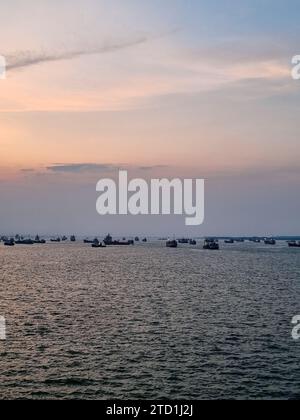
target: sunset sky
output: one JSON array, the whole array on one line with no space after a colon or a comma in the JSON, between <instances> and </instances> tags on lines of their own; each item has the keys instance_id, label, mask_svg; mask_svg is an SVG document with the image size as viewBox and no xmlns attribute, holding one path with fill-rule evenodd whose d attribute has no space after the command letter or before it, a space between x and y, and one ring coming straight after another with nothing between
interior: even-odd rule
<instances>
[{"instance_id":1,"label":"sunset sky","mask_svg":"<svg viewBox=\"0 0 300 420\"><path fill-rule=\"evenodd\" d=\"M0 6L0 54L7 59L7 78L0 81L0 233L26 232L91 234L109 230L116 234L142 233L149 234L188 233L198 235L243 235L300 234L299 212L300 160L299 134L300 82L291 79L292 57L300 52L299 0L150 0L12 0ZM192 231L185 228L181 218L136 218L102 219L96 213L96 183L102 176L115 176L118 168L127 168L132 176L151 177L206 177L206 220L203 226Z\"/></svg>"}]
</instances>

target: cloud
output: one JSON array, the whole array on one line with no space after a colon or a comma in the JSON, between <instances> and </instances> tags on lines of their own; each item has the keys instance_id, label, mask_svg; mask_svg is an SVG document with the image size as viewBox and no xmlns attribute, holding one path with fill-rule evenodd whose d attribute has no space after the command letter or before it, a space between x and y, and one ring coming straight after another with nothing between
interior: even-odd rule
<instances>
[{"instance_id":1,"label":"cloud","mask_svg":"<svg viewBox=\"0 0 300 420\"><path fill-rule=\"evenodd\" d=\"M165 165L160 165L138 166L134 166L126 164L118 164L120 165L113 164L91 163L78 163L66 164L56 163L52 165L47 167L46 166L46 170L51 172L58 173L76 173L101 172L111 172L115 171L124 170L143 171L143 172L169 168L169 166ZM29 172L30 170L23 169L22 172Z\"/></svg>"},{"instance_id":2,"label":"cloud","mask_svg":"<svg viewBox=\"0 0 300 420\"><path fill-rule=\"evenodd\" d=\"M153 165L151 166L139 166L137 169L141 171L150 171L160 169L165 169L169 167L166 165Z\"/></svg>"},{"instance_id":3,"label":"cloud","mask_svg":"<svg viewBox=\"0 0 300 420\"><path fill-rule=\"evenodd\" d=\"M119 166L107 164L85 163L75 163L73 164L53 164L53 165L46 168L48 172L49 171L57 173L79 173L99 171L104 172L119 170L120 168Z\"/></svg>"},{"instance_id":4,"label":"cloud","mask_svg":"<svg viewBox=\"0 0 300 420\"><path fill-rule=\"evenodd\" d=\"M99 54L103 54L120 50L124 49L145 43L149 40L147 36L142 36L134 40L104 44L93 48L81 49L76 50L57 53L42 52L26 51L21 52L11 55L6 56L7 64L7 70L14 70L29 67L40 64L50 62L60 61L65 60L71 60L83 56L88 55Z\"/></svg>"},{"instance_id":5,"label":"cloud","mask_svg":"<svg viewBox=\"0 0 300 420\"><path fill-rule=\"evenodd\" d=\"M14 70L34 66L40 64L65 60L71 60L83 56L103 54L125 49L146 43L149 41L169 36L178 32L180 30L175 28L175 29L169 31L155 36L142 35L134 39L115 42L108 42L92 47L84 48L55 53L49 52L22 51L15 54L9 55L6 56L7 65L6 70Z\"/></svg>"},{"instance_id":6,"label":"cloud","mask_svg":"<svg viewBox=\"0 0 300 420\"><path fill-rule=\"evenodd\" d=\"M168 36L179 31L173 30L163 34L143 35L134 38L101 44L97 46L81 48L54 54L51 50L44 52L22 52L7 58L9 71L35 66L39 64L72 59L82 56L92 55L77 67L68 62L56 69L52 68L50 80L47 70L37 72L32 79L18 71L1 86L0 112L32 112L36 111L59 112L80 112L123 111L147 108L157 101L168 100L169 95L176 95L179 101L183 95L201 95L210 92L220 93L227 89L243 100L256 99L290 93L294 88L291 76L290 54L291 47L284 42L279 45L268 39L260 40L235 39L216 41L208 46L199 40L199 47L182 46L180 42L157 42L148 46L148 42ZM138 54L128 48L140 44L146 44ZM105 60L101 54L120 50L120 54L109 55Z\"/></svg>"}]
</instances>

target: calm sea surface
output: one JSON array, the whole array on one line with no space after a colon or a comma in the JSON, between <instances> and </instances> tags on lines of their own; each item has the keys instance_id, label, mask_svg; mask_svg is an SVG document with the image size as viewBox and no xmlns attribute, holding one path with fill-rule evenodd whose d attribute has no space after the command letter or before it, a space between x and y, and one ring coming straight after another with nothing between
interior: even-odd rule
<instances>
[{"instance_id":1,"label":"calm sea surface","mask_svg":"<svg viewBox=\"0 0 300 420\"><path fill-rule=\"evenodd\" d=\"M152 399L283 398L300 398L300 342L291 340L292 318L300 313L300 249L289 249L285 243L279 243L276 247L254 244L223 245L220 252L205 251L196 247L183 246L175 250L165 248L161 242L122 248L93 249L83 244L53 244L7 248L0 246L0 316L5 316L7 325L7 341L0 341L0 398Z\"/></svg>"}]
</instances>

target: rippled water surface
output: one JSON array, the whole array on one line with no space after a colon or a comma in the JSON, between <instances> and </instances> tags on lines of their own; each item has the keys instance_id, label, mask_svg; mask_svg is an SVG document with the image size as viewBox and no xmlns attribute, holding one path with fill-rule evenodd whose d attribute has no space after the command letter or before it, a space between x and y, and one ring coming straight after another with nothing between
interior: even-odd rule
<instances>
[{"instance_id":1,"label":"rippled water surface","mask_svg":"<svg viewBox=\"0 0 300 420\"><path fill-rule=\"evenodd\" d=\"M300 250L287 248L283 243L273 247L255 244L223 245L220 252L203 251L199 248L182 247L175 250L167 249L159 242L131 247L94 249L82 244L50 244L42 246L6 248L0 245L0 315L5 316L7 324L7 340L0 342L0 398L158 399L253 398L300 398L300 342L293 341L291 336L293 316L300 314Z\"/></svg>"}]
</instances>

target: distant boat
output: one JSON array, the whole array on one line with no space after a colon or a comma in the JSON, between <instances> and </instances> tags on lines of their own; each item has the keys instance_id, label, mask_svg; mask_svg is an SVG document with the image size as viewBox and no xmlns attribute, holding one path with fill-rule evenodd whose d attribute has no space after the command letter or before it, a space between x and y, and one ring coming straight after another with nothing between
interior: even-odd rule
<instances>
[{"instance_id":1,"label":"distant boat","mask_svg":"<svg viewBox=\"0 0 300 420\"><path fill-rule=\"evenodd\" d=\"M205 250L219 250L220 248L218 240L214 239L208 239L210 238L206 239L205 240L203 248Z\"/></svg>"},{"instance_id":2,"label":"distant boat","mask_svg":"<svg viewBox=\"0 0 300 420\"><path fill-rule=\"evenodd\" d=\"M242 238L238 238L234 240L237 242L242 243L246 242L244 241L246 240Z\"/></svg>"},{"instance_id":3,"label":"distant boat","mask_svg":"<svg viewBox=\"0 0 300 420\"><path fill-rule=\"evenodd\" d=\"M135 241L138 242L140 241L140 238L139 237L135 237Z\"/></svg>"},{"instance_id":4,"label":"distant boat","mask_svg":"<svg viewBox=\"0 0 300 420\"><path fill-rule=\"evenodd\" d=\"M29 239L24 239L26 240L22 239L24 240L19 240L14 243L17 245L34 245L35 242L33 240Z\"/></svg>"},{"instance_id":5,"label":"distant boat","mask_svg":"<svg viewBox=\"0 0 300 420\"><path fill-rule=\"evenodd\" d=\"M68 238L65 236L63 236L62 239L63 242L67 241Z\"/></svg>"},{"instance_id":6,"label":"distant boat","mask_svg":"<svg viewBox=\"0 0 300 420\"><path fill-rule=\"evenodd\" d=\"M128 240L124 239L121 241L114 241L112 245L119 246L125 246L134 245L134 241L132 240Z\"/></svg>"},{"instance_id":7,"label":"distant boat","mask_svg":"<svg viewBox=\"0 0 300 420\"><path fill-rule=\"evenodd\" d=\"M70 238L71 243L72 242L76 242L76 238L73 234Z\"/></svg>"},{"instance_id":8,"label":"distant boat","mask_svg":"<svg viewBox=\"0 0 300 420\"><path fill-rule=\"evenodd\" d=\"M189 239L183 238L181 239L179 239L178 242L180 244L189 244Z\"/></svg>"},{"instance_id":9,"label":"distant boat","mask_svg":"<svg viewBox=\"0 0 300 420\"><path fill-rule=\"evenodd\" d=\"M272 238L266 238L264 242L265 242L266 245L276 245L276 240Z\"/></svg>"},{"instance_id":10,"label":"distant boat","mask_svg":"<svg viewBox=\"0 0 300 420\"><path fill-rule=\"evenodd\" d=\"M143 243L147 243L148 242L147 238L144 238L142 241Z\"/></svg>"},{"instance_id":11,"label":"distant boat","mask_svg":"<svg viewBox=\"0 0 300 420\"><path fill-rule=\"evenodd\" d=\"M127 246L134 245L134 240L126 240L126 238L122 238L124 239L120 241L113 240L112 236L109 234L108 234L103 241L106 246Z\"/></svg>"},{"instance_id":12,"label":"distant boat","mask_svg":"<svg viewBox=\"0 0 300 420\"><path fill-rule=\"evenodd\" d=\"M92 248L106 248L106 245L102 243L101 243L97 242L99 243L94 243L92 244Z\"/></svg>"},{"instance_id":13,"label":"distant boat","mask_svg":"<svg viewBox=\"0 0 300 420\"><path fill-rule=\"evenodd\" d=\"M178 242L175 240L168 240L166 243L166 247L169 248L177 248L178 246Z\"/></svg>"},{"instance_id":14,"label":"distant boat","mask_svg":"<svg viewBox=\"0 0 300 420\"><path fill-rule=\"evenodd\" d=\"M60 243L61 241L61 239L59 238L55 238L57 239L51 239L50 241L54 243Z\"/></svg>"},{"instance_id":15,"label":"distant boat","mask_svg":"<svg viewBox=\"0 0 300 420\"><path fill-rule=\"evenodd\" d=\"M86 244L99 244L99 242L98 238L96 238L93 240L85 239L84 242Z\"/></svg>"},{"instance_id":16,"label":"distant boat","mask_svg":"<svg viewBox=\"0 0 300 420\"><path fill-rule=\"evenodd\" d=\"M44 239L40 239L40 238L38 234L35 238L34 243L37 244L45 244L46 242Z\"/></svg>"},{"instance_id":17,"label":"distant boat","mask_svg":"<svg viewBox=\"0 0 300 420\"><path fill-rule=\"evenodd\" d=\"M9 240L5 240L4 242L4 246L8 246L10 247L15 246L15 242L13 238Z\"/></svg>"},{"instance_id":18,"label":"distant boat","mask_svg":"<svg viewBox=\"0 0 300 420\"><path fill-rule=\"evenodd\" d=\"M296 242L298 241L292 241L288 242L289 247L294 248L300 248L300 241Z\"/></svg>"},{"instance_id":19,"label":"distant boat","mask_svg":"<svg viewBox=\"0 0 300 420\"><path fill-rule=\"evenodd\" d=\"M234 240L232 239L227 239L226 241L225 239L225 244L234 244Z\"/></svg>"},{"instance_id":20,"label":"distant boat","mask_svg":"<svg viewBox=\"0 0 300 420\"><path fill-rule=\"evenodd\" d=\"M105 245L109 246L113 244L113 239L111 235L109 234L105 237L104 241Z\"/></svg>"},{"instance_id":21,"label":"distant boat","mask_svg":"<svg viewBox=\"0 0 300 420\"><path fill-rule=\"evenodd\" d=\"M191 246L196 246L197 245L197 241L195 240L190 240L189 243Z\"/></svg>"}]
</instances>

